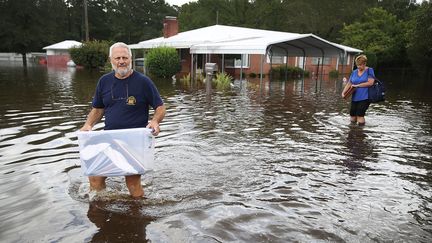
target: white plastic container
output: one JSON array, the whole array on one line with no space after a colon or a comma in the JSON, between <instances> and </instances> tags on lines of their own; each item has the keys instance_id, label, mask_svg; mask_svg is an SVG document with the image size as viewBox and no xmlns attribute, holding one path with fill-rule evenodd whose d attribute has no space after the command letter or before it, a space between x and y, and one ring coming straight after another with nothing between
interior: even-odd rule
<instances>
[{"instance_id":1,"label":"white plastic container","mask_svg":"<svg viewBox=\"0 0 432 243\"><path fill-rule=\"evenodd\" d=\"M139 174L143 174L148 171L153 170L154 166L154 137L151 133L151 129L145 128L134 128L132 129L104 130L105 131L80 131L77 133L79 146L79 150L82 170L86 176L119 176Z\"/></svg>"}]
</instances>

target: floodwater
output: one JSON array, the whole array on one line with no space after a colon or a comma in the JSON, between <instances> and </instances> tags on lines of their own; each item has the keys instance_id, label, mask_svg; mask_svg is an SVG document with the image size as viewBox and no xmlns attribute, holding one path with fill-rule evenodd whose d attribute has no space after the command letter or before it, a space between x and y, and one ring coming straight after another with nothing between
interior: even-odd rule
<instances>
[{"instance_id":1,"label":"floodwater","mask_svg":"<svg viewBox=\"0 0 432 243\"><path fill-rule=\"evenodd\" d=\"M24 73L21 67L2 63L0 69L0 242L303 242L429 242L432 237L432 96L427 92L431 85L406 74L381 75L389 90L387 102L370 106L365 127L350 126L347 114L349 103L340 98L341 81L281 81L236 81L231 89L208 92L202 84L183 84L169 80L155 81L167 106L167 116L161 126L163 131L156 139L156 170L143 176L146 199L130 200L122 177L109 178L106 192L89 201L88 183L80 168L76 132L82 125L90 108L90 101L100 73L73 69L32 66ZM104 126L98 123L97 130Z\"/></svg>"}]
</instances>

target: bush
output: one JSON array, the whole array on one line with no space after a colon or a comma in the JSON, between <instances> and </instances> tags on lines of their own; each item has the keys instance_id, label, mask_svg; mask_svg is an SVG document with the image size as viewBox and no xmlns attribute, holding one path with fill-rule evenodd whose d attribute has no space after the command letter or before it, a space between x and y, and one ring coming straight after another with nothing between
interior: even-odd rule
<instances>
[{"instance_id":1,"label":"bush","mask_svg":"<svg viewBox=\"0 0 432 243\"><path fill-rule=\"evenodd\" d=\"M87 41L89 42L84 42L82 46L70 48L69 51L71 58L77 65L83 66L86 68L92 69L99 68L103 68L108 60L109 50L110 43L106 41Z\"/></svg>"},{"instance_id":2,"label":"bush","mask_svg":"<svg viewBox=\"0 0 432 243\"><path fill-rule=\"evenodd\" d=\"M166 78L171 77L177 73L181 70L181 65L179 56L175 48L169 47L156 47L158 48L151 49L146 56L145 64L148 69L149 73L154 75L160 77Z\"/></svg>"},{"instance_id":3,"label":"bush","mask_svg":"<svg viewBox=\"0 0 432 243\"><path fill-rule=\"evenodd\" d=\"M303 73L304 73L306 77L306 72L302 69L298 67L287 66L287 72L288 79L295 79L301 77ZM271 72L273 76L273 78L285 78L285 71L286 67L283 65L279 65L281 66L273 67L271 68Z\"/></svg>"},{"instance_id":4,"label":"bush","mask_svg":"<svg viewBox=\"0 0 432 243\"><path fill-rule=\"evenodd\" d=\"M190 73L186 74L188 75L184 75L181 79L180 77L180 82L185 83L191 82L190 81L191 78Z\"/></svg>"},{"instance_id":5,"label":"bush","mask_svg":"<svg viewBox=\"0 0 432 243\"><path fill-rule=\"evenodd\" d=\"M231 86L231 82L233 79L229 74L225 73L217 73L216 76L217 77L213 80L216 84L216 88L218 89L222 89L229 88Z\"/></svg>"},{"instance_id":6,"label":"bush","mask_svg":"<svg viewBox=\"0 0 432 243\"><path fill-rule=\"evenodd\" d=\"M205 79L203 70L198 68L196 71L196 77L195 77L197 81L204 81Z\"/></svg>"},{"instance_id":7,"label":"bush","mask_svg":"<svg viewBox=\"0 0 432 243\"><path fill-rule=\"evenodd\" d=\"M252 78L256 78L257 76L257 74L252 72L250 74L249 72L249 77Z\"/></svg>"},{"instance_id":8,"label":"bush","mask_svg":"<svg viewBox=\"0 0 432 243\"><path fill-rule=\"evenodd\" d=\"M336 70L331 70L329 73L329 77L332 78L338 78L339 76L339 72Z\"/></svg>"}]
</instances>

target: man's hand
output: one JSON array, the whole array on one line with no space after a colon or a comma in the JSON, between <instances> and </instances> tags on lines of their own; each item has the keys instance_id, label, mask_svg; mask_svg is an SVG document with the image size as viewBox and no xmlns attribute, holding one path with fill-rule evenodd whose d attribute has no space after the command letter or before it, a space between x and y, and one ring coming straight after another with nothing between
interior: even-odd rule
<instances>
[{"instance_id":1,"label":"man's hand","mask_svg":"<svg viewBox=\"0 0 432 243\"><path fill-rule=\"evenodd\" d=\"M91 131L93 126L99 121L100 121L104 114L104 109L100 108L92 108L92 109L89 114L85 123L80 130L81 131Z\"/></svg>"},{"instance_id":2,"label":"man's hand","mask_svg":"<svg viewBox=\"0 0 432 243\"><path fill-rule=\"evenodd\" d=\"M152 133L155 137L156 136L159 134L160 130L159 123L157 121L151 120L146 127L147 128L148 128L152 129Z\"/></svg>"},{"instance_id":3,"label":"man's hand","mask_svg":"<svg viewBox=\"0 0 432 243\"><path fill-rule=\"evenodd\" d=\"M91 131L92 129L92 127L90 125L84 124L83 127L80 128L80 131Z\"/></svg>"},{"instance_id":4,"label":"man's hand","mask_svg":"<svg viewBox=\"0 0 432 243\"><path fill-rule=\"evenodd\" d=\"M159 124L163 119L165 117L166 109L164 105L160 105L162 106L158 106L155 110L155 112L153 116L153 119L148 123L147 128L149 128L153 129L152 133L155 137L156 136L158 135L160 131Z\"/></svg>"}]
</instances>

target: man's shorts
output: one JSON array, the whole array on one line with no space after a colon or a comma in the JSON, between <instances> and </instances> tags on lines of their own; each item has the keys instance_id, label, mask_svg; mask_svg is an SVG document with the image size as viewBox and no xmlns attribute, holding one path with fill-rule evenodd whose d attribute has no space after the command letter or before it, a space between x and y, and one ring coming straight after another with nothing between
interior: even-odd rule
<instances>
[{"instance_id":1,"label":"man's shorts","mask_svg":"<svg viewBox=\"0 0 432 243\"><path fill-rule=\"evenodd\" d=\"M369 100L364 100L360 101L352 101L351 104L350 112L350 116L355 116L364 117L367 110L370 104Z\"/></svg>"}]
</instances>

